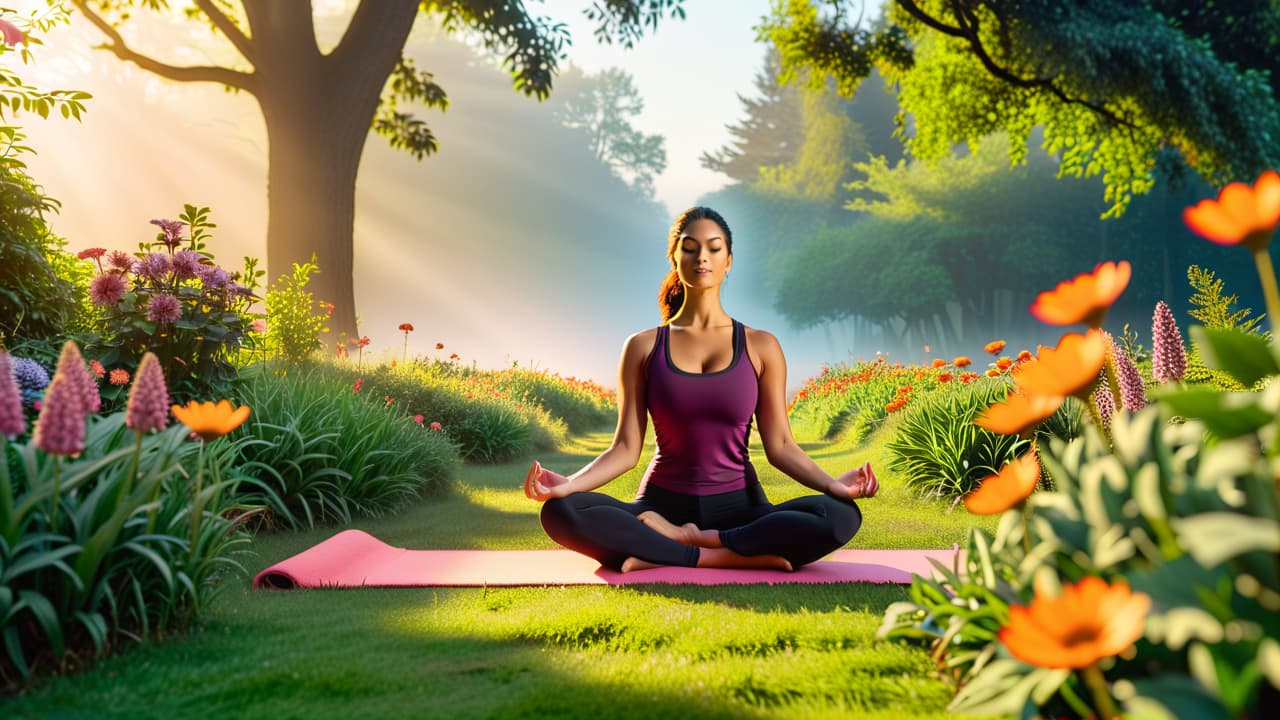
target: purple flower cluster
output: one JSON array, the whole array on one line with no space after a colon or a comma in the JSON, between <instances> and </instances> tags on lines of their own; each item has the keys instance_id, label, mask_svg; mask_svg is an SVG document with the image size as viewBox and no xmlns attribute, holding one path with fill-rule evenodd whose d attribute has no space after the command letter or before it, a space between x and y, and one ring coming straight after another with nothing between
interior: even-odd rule
<instances>
[{"instance_id":1,"label":"purple flower cluster","mask_svg":"<svg viewBox=\"0 0 1280 720\"><path fill-rule=\"evenodd\" d=\"M167 281L172 268L169 255L162 253L151 253L135 263L133 269L135 274L157 286Z\"/></svg>"},{"instance_id":2,"label":"purple flower cluster","mask_svg":"<svg viewBox=\"0 0 1280 720\"><path fill-rule=\"evenodd\" d=\"M157 242L163 243L171 250L181 243L183 239L181 236L182 230L186 225L186 222L163 219L152 219L150 223L161 227L161 234L157 236Z\"/></svg>"},{"instance_id":3,"label":"purple flower cluster","mask_svg":"<svg viewBox=\"0 0 1280 720\"><path fill-rule=\"evenodd\" d=\"M84 450L86 430L86 413L83 406L83 400L71 379L64 375L56 374L49 388L33 434L36 447L49 454L70 456L77 455Z\"/></svg>"},{"instance_id":4,"label":"purple flower cluster","mask_svg":"<svg viewBox=\"0 0 1280 720\"><path fill-rule=\"evenodd\" d=\"M181 304L175 296L165 293L156 293L148 303L147 316L149 320L162 324L171 323L181 317L182 313Z\"/></svg>"},{"instance_id":5,"label":"purple flower cluster","mask_svg":"<svg viewBox=\"0 0 1280 720\"><path fill-rule=\"evenodd\" d=\"M1114 360L1120 392L1122 408L1130 412L1136 412L1146 406L1148 402L1140 373L1131 357L1108 335L1109 350Z\"/></svg>"},{"instance_id":6,"label":"purple flower cluster","mask_svg":"<svg viewBox=\"0 0 1280 720\"><path fill-rule=\"evenodd\" d=\"M97 413L101 408L101 400L96 381L75 342L69 340L64 345L55 372L55 380L60 375L67 379L74 393L74 397L80 402L85 413Z\"/></svg>"},{"instance_id":7,"label":"purple flower cluster","mask_svg":"<svg viewBox=\"0 0 1280 720\"><path fill-rule=\"evenodd\" d=\"M173 271L178 280L189 280L197 277L197 273L201 265L200 261L201 257L195 250L185 249L174 253L171 263Z\"/></svg>"},{"instance_id":8,"label":"purple flower cluster","mask_svg":"<svg viewBox=\"0 0 1280 720\"><path fill-rule=\"evenodd\" d=\"M96 305L105 306L117 304L122 300L127 290L127 283L121 274L110 272L95 277L90 283L89 295L92 302Z\"/></svg>"},{"instance_id":9,"label":"purple flower cluster","mask_svg":"<svg viewBox=\"0 0 1280 720\"><path fill-rule=\"evenodd\" d=\"M1152 373L1158 382L1176 382L1182 380L1186 370L1186 353L1181 334L1170 309L1164 301L1159 301L1156 306L1153 319L1153 342Z\"/></svg>"},{"instance_id":10,"label":"purple flower cluster","mask_svg":"<svg viewBox=\"0 0 1280 720\"><path fill-rule=\"evenodd\" d=\"M12 370L24 404L30 406L41 397L43 392L50 382L50 377L47 370L39 363L32 359L17 357L11 357Z\"/></svg>"}]
</instances>

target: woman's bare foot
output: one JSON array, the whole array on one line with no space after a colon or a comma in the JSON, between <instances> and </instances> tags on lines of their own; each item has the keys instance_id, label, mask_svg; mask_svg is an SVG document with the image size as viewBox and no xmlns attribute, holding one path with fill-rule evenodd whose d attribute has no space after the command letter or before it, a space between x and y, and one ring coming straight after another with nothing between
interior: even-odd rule
<instances>
[{"instance_id":1,"label":"woman's bare foot","mask_svg":"<svg viewBox=\"0 0 1280 720\"><path fill-rule=\"evenodd\" d=\"M715 530L702 530L693 523L689 523L679 526L672 523L655 511L645 511L636 516L640 521L663 536L680 543L699 547L712 548L723 547L719 537L719 532Z\"/></svg>"},{"instance_id":2,"label":"woman's bare foot","mask_svg":"<svg viewBox=\"0 0 1280 720\"><path fill-rule=\"evenodd\" d=\"M633 556L626 559L621 566L621 570L623 573L640 570L656 568L665 566L649 562Z\"/></svg>"},{"instance_id":3,"label":"woman's bare foot","mask_svg":"<svg viewBox=\"0 0 1280 720\"><path fill-rule=\"evenodd\" d=\"M789 561L783 557L775 555L744 556L723 547L721 548L702 548L696 567L719 568L767 569L776 569L791 572L793 568Z\"/></svg>"}]
</instances>

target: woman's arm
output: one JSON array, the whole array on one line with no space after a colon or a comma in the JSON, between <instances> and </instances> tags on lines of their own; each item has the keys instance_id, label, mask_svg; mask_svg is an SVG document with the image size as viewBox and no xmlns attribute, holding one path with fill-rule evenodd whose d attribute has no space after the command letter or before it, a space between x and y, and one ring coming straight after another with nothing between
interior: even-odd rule
<instances>
[{"instance_id":1,"label":"woman's arm","mask_svg":"<svg viewBox=\"0 0 1280 720\"><path fill-rule=\"evenodd\" d=\"M535 499L543 500L553 497L562 497L573 492L595 490L634 468L639 460L647 428L648 413L645 397L644 364L652 347L653 332L643 331L630 336L625 342L619 364L619 377L617 399L619 414L618 423L611 446L587 465L566 478L567 482L545 487L547 494L543 497L535 490ZM551 472L551 480L563 477Z\"/></svg>"},{"instance_id":2,"label":"woman's arm","mask_svg":"<svg viewBox=\"0 0 1280 720\"><path fill-rule=\"evenodd\" d=\"M762 366L759 382L759 395L756 413L757 425L769 464L802 484L815 490L841 498L854 498L874 495L877 485L868 463L834 478L815 463L796 442L790 429L785 397L786 379L786 364L782 348L774 335L755 329L755 344Z\"/></svg>"}]
</instances>

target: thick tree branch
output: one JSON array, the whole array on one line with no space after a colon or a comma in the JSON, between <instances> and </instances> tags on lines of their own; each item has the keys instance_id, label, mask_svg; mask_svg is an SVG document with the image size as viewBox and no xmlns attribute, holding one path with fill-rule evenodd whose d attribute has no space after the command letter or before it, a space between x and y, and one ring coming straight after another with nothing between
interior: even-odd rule
<instances>
[{"instance_id":1,"label":"thick tree branch","mask_svg":"<svg viewBox=\"0 0 1280 720\"><path fill-rule=\"evenodd\" d=\"M111 40L111 44L103 46L122 60L132 62L144 69L162 77L182 82L213 82L237 88L256 95L257 85L252 76L247 74L220 67L204 66L175 66L163 63L130 49L121 36L112 25L87 6L86 0L71 0L73 4L88 20Z\"/></svg>"},{"instance_id":2,"label":"thick tree branch","mask_svg":"<svg viewBox=\"0 0 1280 720\"><path fill-rule=\"evenodd\" d=\"M214 5L213 0L195 0L195 4L230 41L250 64L255 63L253 43L240 29L236 24Z\"/></svg>"},{"instance_id":3,"label":"thick tree branch","mask_svg":"<svg viewBox=\"0 0 1280 720\"><path fill-rule=\"evenodd\" d=\"M1080 98L1070 96L1053 82L1054 78L1024 78L1001 66L992 58L980 38L979 18L967 10L959 0L950 0L950 4L959 24L957 28L947 25L927 14L912 0L895 0L899 5L914 17L929 27L950 36L962 38L967 41L972 52L990 74L1004 82L1019 87L1044 89L1065 103L1082 105L1117 125L1135 129L1134 123L1119 116L1104 105Z\"/></svg>"},{"instance_id":4,"label":"thick tree branch","mask_svg":"<svg viewBox=\"0 0 1280 720\"><path fill-rule=\"evenodd\" d=\"M339 66L344 65L344 61L353 57L365 57L371 48L386 44L385 33L395 28L412 27L414 17L418 11L419 0L361 0L341 39L330 55Z\"/></svg>"}]
</instances>

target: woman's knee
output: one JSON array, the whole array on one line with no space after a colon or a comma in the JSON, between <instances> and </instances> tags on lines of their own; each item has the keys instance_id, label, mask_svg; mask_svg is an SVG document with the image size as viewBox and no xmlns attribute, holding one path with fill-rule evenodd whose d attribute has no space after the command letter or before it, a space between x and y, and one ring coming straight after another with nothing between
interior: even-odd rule
<instances>
[{"instance_id":1,"label":"woman's knee","mask_svg":"<svg viewBox=\"0 0 1280 720\"><path fill-rule=\"evenodd\" d=\"M862 522L862 513L854 501L843 501L832 498L827 498L828 502L827 514L831 524L833 534L841 546L847 543L854 537L859 530Z\"/></svg>"}]
</instances>

